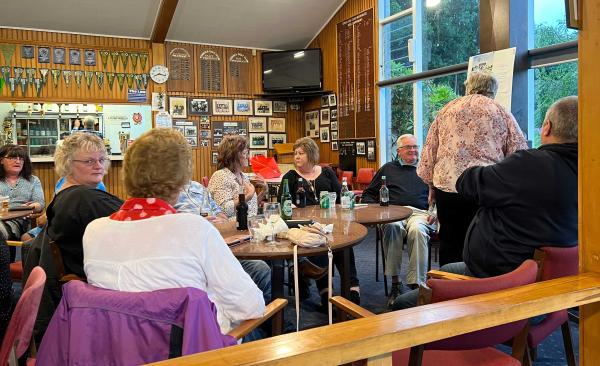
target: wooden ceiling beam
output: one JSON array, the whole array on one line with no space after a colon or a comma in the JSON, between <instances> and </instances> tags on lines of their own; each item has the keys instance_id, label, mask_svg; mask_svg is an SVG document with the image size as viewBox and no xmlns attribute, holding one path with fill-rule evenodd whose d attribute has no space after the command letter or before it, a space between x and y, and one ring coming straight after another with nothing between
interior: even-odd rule
<instances>
[{"instance_id":1,"label":"wooden ceiling beam","mask_svg":"<svg viewBox=\"0 0 600 366\"><path fill-rule=\"evenodd\" d=\"M160 6L158 13L152 32L151 41L154 43L164 43L165 40L179 0L162 0Z\"/></svg>"}]
</instances>

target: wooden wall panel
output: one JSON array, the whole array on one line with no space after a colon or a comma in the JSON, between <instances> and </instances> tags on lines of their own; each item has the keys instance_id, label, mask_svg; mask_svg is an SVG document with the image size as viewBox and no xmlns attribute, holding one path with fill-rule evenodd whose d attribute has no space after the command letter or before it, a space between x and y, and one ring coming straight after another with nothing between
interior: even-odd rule
<instances>
[{"instance_id":1,"label":"wooden wall panel","mask_svg":"<svg viewBox=\"0 0 600 366\"><path fill-rule=\"evenodd\" d=\"M323 84L325 90L331 90L338 94L337 51L337 24L371 8L372 7L376 18L377 13L377 0L348 0L340 10L335 15L314 40L310 43L309 48L321 48L323 57ZM321 161L335 163L339 162L339 154L335 151L331 151L331 143L318 143L321 150ZM373 73L377 83L378 73L377 67L378 63L378 23L375 19L374 26L374 47L375 51L374 58L374 68ZM379 155L376 162L368 162L365 157L357 157L357 169L364 167L378 168ZM320 100L315 99L304 104L304 110L316 109L320 106ZM379 111L376 107L375 120L371 122L375 125L376 136L379 136ZM373 94L374 105L378 107L379 93L378 87L376 87ZM301 130L304 131L304 125Z\"/></svg>"}]
</instances>

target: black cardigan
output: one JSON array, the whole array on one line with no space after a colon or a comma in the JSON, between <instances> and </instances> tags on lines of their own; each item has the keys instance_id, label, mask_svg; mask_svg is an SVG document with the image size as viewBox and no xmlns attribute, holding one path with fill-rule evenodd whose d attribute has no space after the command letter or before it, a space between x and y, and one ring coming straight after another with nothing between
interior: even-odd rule
<instances>
[{"instance_id":1,"label":"black cardigan","mask_svg":"<svg viewBox=\"0 0 600 366\"><path fill-rule=\"evenodd\" d=\"M322 173L312 182L308 182L303 178L303 184L306 194L306 205L319 205L320 191L334 192L338 193L336 203L340 203L340 198L341 186L336 175L332 169L323 166ZM281 201L281 197L283 192L283 180L287 179L291 195L294 197L298 186L298 179L302 177L294 170L289 170L282 178L282 183L279 188L278 195L278 201Z\"/></svg>"}]
</instances>

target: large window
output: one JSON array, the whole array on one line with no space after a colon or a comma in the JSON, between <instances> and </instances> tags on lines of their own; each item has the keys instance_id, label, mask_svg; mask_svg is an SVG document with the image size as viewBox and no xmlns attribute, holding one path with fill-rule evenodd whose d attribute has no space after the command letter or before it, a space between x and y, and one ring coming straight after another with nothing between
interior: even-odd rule
<instances>
[{"instance_id":1,"label":"large window","mask_svg":"<svg viewBox=\"0 0 600 366\"><path fill-rule=\"evenodd\" d=\"M381 13L381 18L385 18L396 14L412 7L412 0L381 0L379 5L382 10Z\"/></svg>"},{"instance_id":2,"label":"large window","mask_svg":"<svg viewBox=\"0 0 600 366\"><path fill-rule=\"evenodd\" d=\"M565 4L564 0L534 0L533 5L534 9L533 13L534 27L534 47L537 48L553 45L569 41L576 40L577 36L577 31L566 28Z\"/></svg>"},{"instance_id":3,"label":"large window","mask_svg":"<svg viewBox=\"0 0 600 366\"><path fill-rule=\"evenodd\" d=\"M410 14L400 18L384 25L382 29L383 58L383 78L387 79L412 73L412 64L409 60L408 41L413 35L413 26L412 17Z\"/></svg>"}]
</instances>

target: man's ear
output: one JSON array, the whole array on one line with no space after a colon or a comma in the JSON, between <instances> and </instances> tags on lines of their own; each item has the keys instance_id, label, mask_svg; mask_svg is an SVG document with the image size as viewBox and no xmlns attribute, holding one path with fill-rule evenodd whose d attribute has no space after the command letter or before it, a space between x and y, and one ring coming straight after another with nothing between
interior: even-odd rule
<instances>
[{"instance_id":1,"label":"man's ear","mask_svg":"<svg viewBox=\"0 0 600 366\"><path fill-rule=\"evenodd\" d=\"M545 120L543 124L541 129L540 134L544 136L548 136L551 134L552 126L552 122L549 120Z\"/></svg>"}]
</instances>

